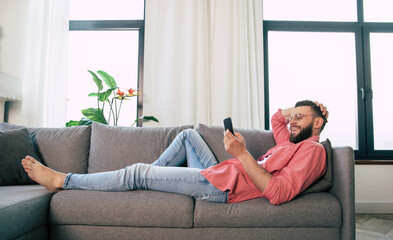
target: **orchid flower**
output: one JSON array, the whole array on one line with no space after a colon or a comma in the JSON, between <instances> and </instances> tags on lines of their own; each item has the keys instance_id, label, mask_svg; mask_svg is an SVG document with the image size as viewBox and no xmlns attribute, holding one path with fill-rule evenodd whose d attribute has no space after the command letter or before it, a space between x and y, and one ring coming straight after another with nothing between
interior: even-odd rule
<instances>
[{"instance_id":1,"label":"orchid flower","mask_svg":"<svg viewBox=\"0 0 393 240\"><path fill-rule=\"evenodd\" d=\"M128 94L126 96L128 97L137 96L141 94L141 92L138 92L132 88L128 89L127 88Z\"/></svg>"}]
</instances>

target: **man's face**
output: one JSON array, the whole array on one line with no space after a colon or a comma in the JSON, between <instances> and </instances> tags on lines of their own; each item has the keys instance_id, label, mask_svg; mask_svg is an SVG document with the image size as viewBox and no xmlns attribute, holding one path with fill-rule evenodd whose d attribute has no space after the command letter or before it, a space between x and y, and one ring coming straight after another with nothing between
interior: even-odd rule
<instances>
[{"instance_id":1,"label":"man's face","mask_svg":"<svg viewBox=\"0 0 393 240\"><path fill-rule=\"evenodd\" d=\"M312 136L313 134L313 121L315 117L313 112L311 108L307 106L299 106L301 107L294 108L294 109L291 116L291 121L289 122L290 138L290 142L295 143L297 143L302 141Z\"/></svg>"}]
</instances>

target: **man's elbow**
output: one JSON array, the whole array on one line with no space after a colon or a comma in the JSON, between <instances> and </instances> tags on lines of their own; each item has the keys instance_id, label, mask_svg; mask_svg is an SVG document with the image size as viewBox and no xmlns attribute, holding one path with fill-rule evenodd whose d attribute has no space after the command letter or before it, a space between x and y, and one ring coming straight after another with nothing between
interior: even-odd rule
<instances>
[{"instance_id":1,"label":"man's elbow","mask_svg":"<svg viewBox=\"0 0 393 240\"><path fill-rule=\"evenodd\" d=\"M268 186L264 192L264 197L268 199L272 205L279 205L283 203L289 202L291 200L297 195L292 187L286 185L275 177L272 177L270 181L271 181L271 185Z\"/></svg>"},{"instance_id":2,"label":"man's elbow","mask_svg":"<svg viewBox=\"0 0 393 240\"><path fill-rule=\"evenodd\" d=\"M257 186L258 189L262 192L264 192L267 187L268 187L270 182L272 178L273 177L269 174L268 174L262 179L261 180Z\"/></svg>"},{"instance_id":3,"label":"man's elbow","mask_svg":"<svg viewBox=\"0 0 393 240\"><path fill-rule=\"evenodd\" d=\"M291 200L290 199L286 199L274 198L270 198L272 199L268 199L271 204L274 205L279 205L287 202Z\"/></svg>"}]
</instances>

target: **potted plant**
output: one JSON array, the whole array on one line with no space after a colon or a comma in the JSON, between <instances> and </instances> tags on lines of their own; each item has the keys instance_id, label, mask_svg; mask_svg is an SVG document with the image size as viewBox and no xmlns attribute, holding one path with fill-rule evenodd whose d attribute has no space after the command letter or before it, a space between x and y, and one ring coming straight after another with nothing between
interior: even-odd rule
<instances>
[{"instance_id":1,"label":"potted plant","mask_svg":"<svg viewBox=\"0 0 393 240\"><path fill-rule=\"evenodd\" d=\"M97 71L97 74L92 71L88 70L88 71L92 76L92 78L96 85L98 90L95 92L89 94L88 97L97 97L97 108L89 108L81 110L83 115L82 119L78 121L72 120L66 123L67 128L71 126L90 125L94 122L98 122L104 124L109 124L111 123L115 126L117 126L123 102L123 101L128 100L133 97L140 95L141 93L131 88L126 90L125 92L121 91L113 77L104 71L101 70ZM138 118L133 122L131 126L134 126L140 119L143 121L150 121L159 122L154 116L143 116ZM106 118L105 114L105 109L107 105L109 107L109 111ZM103 81L108 87L108 89L104 90ZM101 77L100 79L98 75Z\"/></svg>"}]
</instances>

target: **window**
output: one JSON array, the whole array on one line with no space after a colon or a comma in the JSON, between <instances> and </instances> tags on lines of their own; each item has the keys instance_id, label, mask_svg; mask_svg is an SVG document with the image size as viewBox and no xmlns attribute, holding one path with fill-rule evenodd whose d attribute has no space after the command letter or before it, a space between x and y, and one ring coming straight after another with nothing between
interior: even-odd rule
<instances>
[{"instance_id":1,"label":"window","mask_svg":"<svg viewBox=\"0 0 393 240\"><path fill-rule=\"evenodd\" d=\"M391 13L393 9L392 1L386 0L342 0L324 1L300 0L295 2L288 0L264 0L264 42L265 64L265 106L269 114L265 115L266 129L270 129L270 119L278 107L283 107L290 103L305 99L317 100L327 105L330 113L329 122L320 138L329 138L334 146L348 145L354 148L358 164L364 160L393 160L393 130L390 126L389 97L390 90L393 89L393 68L389 59L393 59L393 48L390 44L393 40L393 18Z\"/></svg>"},{"instance_id":2,"label":"window","mask_svg":"<svg viewBox=\"0 0 393 240\"><path fill-rule=\"evenodd\" d=\"M372 104L374 124L374 148L377 150L393 150L393 128L391 127L391 113L389 113L391 95L390 95L393 88L393 73L392 62L387 60L393 59L393 47L391 43L393 43L393 33L370 33L370 48L371 52L370 61L372 70L371 75L373 91L373 99Z\"/></svg>"},{"instance_id":3,"label":"window","mask_svg":"<svg viewBox=\"0 0 393 240\"><path fill-rule=\"evenodd\" d=\"M96 98L90 98L86 96L96 90L96 86L88 70L95 71L102 70L113 76L119 88L123 91L130 88L142 90L143 68L144 18L144 0L116 0L112 1L102 0L70 0L69 58L68 65L67 113L67 121L72 120L80 120L82 115L80 110L91 107L97 107ZM142 116L142 99L140 95L139 97L134 97L123 103L118 125L130 126L138 116Z\"/></svg>"}]
</instances>

